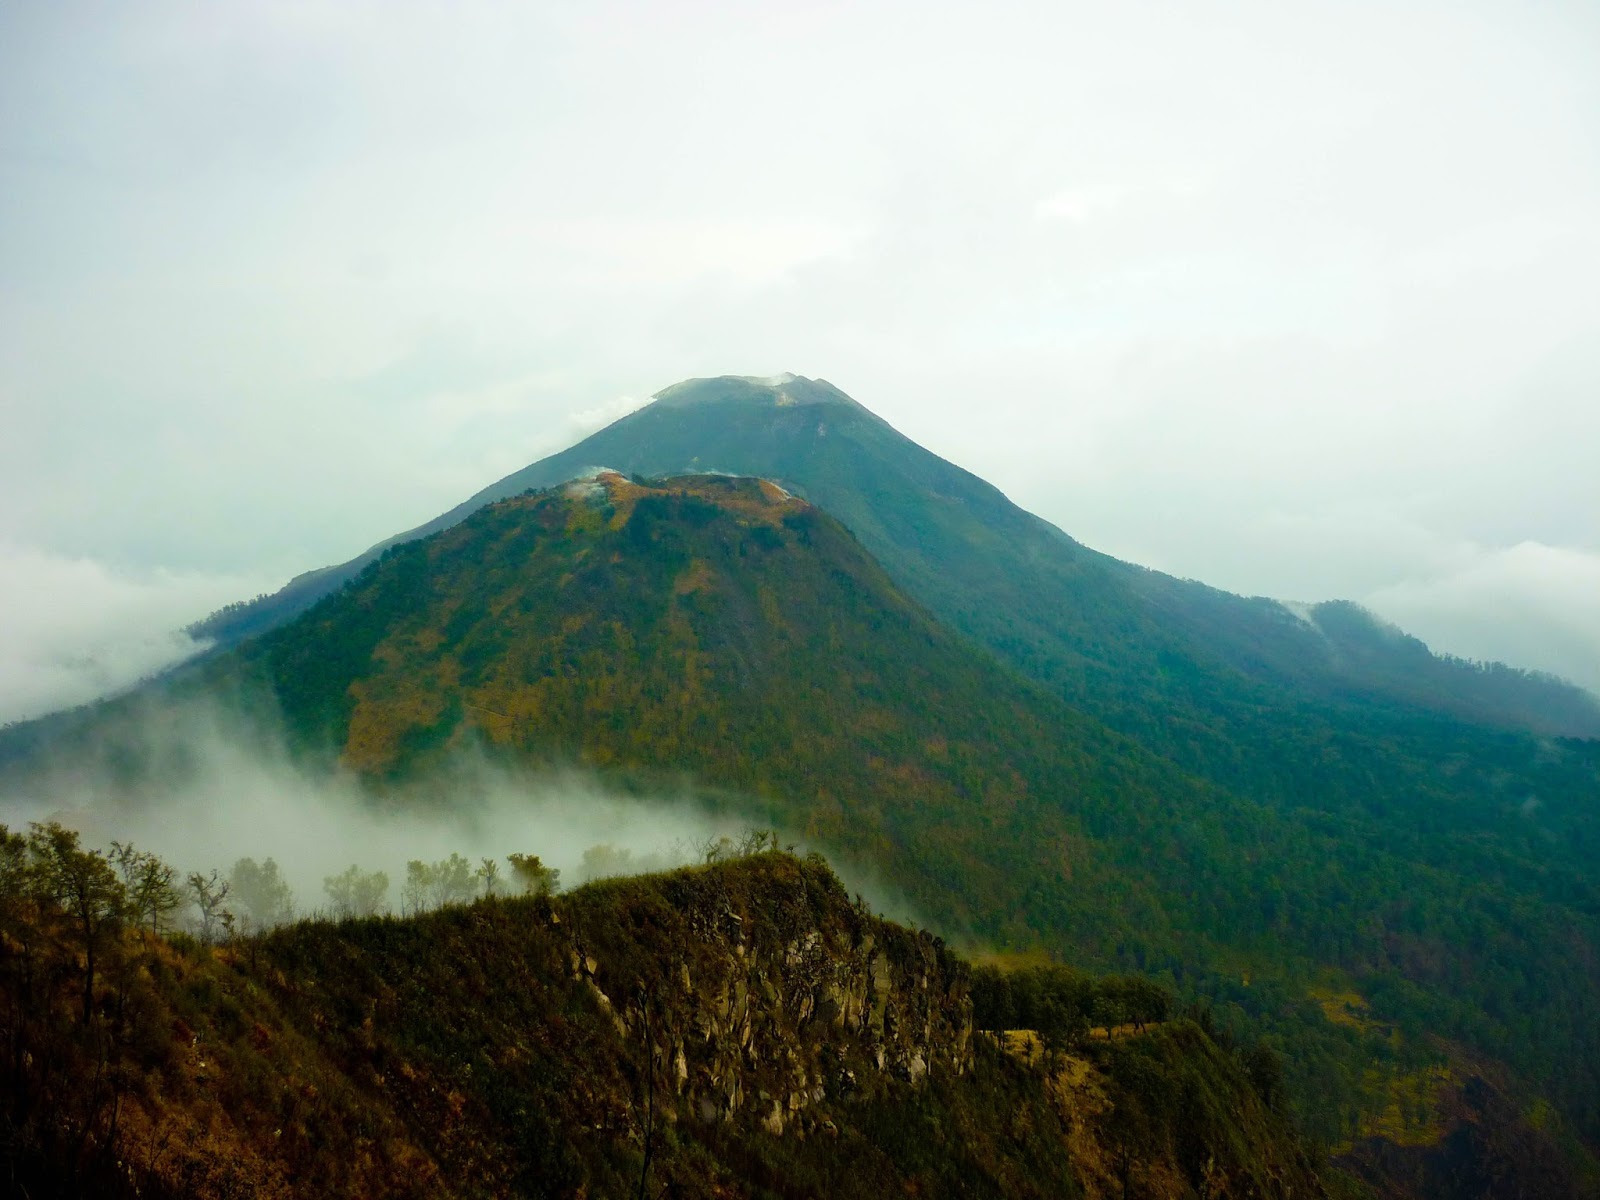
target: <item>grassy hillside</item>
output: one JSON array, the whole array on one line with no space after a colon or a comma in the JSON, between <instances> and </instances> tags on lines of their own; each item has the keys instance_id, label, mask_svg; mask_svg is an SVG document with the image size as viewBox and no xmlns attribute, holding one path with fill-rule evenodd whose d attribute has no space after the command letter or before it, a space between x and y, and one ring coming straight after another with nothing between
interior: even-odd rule
<instances>
[{"instance_id":1,"label":"grassy hillside","mask_svg":"<svg viewBox=\"0 0 1600 1200\"><path fill-rule=\"evenodd\" d=\"M1319 1196L1340 1177L1317 1165L1235 1056L1187 1021L1030 1063L973 1031L967 967L934 939L876 919L851 902L825 864L774 853L673 874L592 885L568 896L492 899L411 918L301 924L216 949L130 929L109 893L87 1009L75 927L45 863L8 852L1 873L6 954L0 957L0 1082L6 1101L0 1159L12 1191L33 1197L656 1196L723 1198L934 1196ZM48 861L92 866L97 856L70 845Z\"/></svg>"},{"instance_id":2,"label":"grassy hillside","mask_svg":"<svg viewBox=\"0 0 1600 1200\"><path fill-rule=\"evenodd\" d=\"M1233 701L1262 717L1257 732L1293 726L1278 749L1231 743L1200 709L1150 709L1161 741L1180 742L1231 788L1199 778L1011 671L913 602L837 521L769 483L712 476L646 484L612 475L587 485L515 498L475 513L434 537L393 547L354 584L272 634L204 665L174 687L266 690L306 750L355 768L381 790L464 748L534 762L585 763L617 781L692 780L737 798L743 809L881 869L937 927L998 947L1044 949L1097 969L1146 970L1186 997L1211 997L1222 1029L1254 1028L1285 1056L1285 1082L1310 1130L1336 1146L1414 1126L1448 1134L1430 1115L1444 1099L1408 1101L1398 1125L1385 1115L1437 1068L1466 1081L1510 1063L1513 1127L1545 1097L1543 1126L1596 1135L1600 1089L1600 907L1592 861L1596 769L1584 746L1542 743L1418 715L1368 712L1372 727L1295 722L1245 689ZM1351 993L1367 1015L1345 1022L1320 997ZM1168 659L1163 669L1178 692L1184 673Z\"/></svg>"},{"instance_id":3,"label":"grassy hillside","mask_svg":"<svg viewBox=\"0 0 1600 1200\"><path fill-rule=\"evenodd\" d=\"M1346 811L1258 803L1188 776L1006 670L930 620L835 521L766 483L714 477L644 485L614 476L583 488L528 495L480 511L441 535L394 548L356 585L210 671L265 678L305 744L326 747L375 780L395 779L460 746L628 772L683 773L742 795L772 821L881 867L938 926L1003 945L1047 945L1088 964L1163 972L1180 989L1212 995L1294 1045L1289 1079L1308 1120L1332 1142L1359 1132L1393 1080L1417 1069L1438 1034L1510 1063L1584 1130L1596 1127L1600 895L1588 870L1547 851L1543 818L1509 807L1478 757L1456 763L1452 798L1387 812L1379 794ZM1382 1028L1330 1023L1310 989L1331 970L1380 1014ZM1541 765L1551 806L1582 831L1585 777L1558 755ZM1384 763L1332 738L1316 747L1330 770L1378 772Z\"/></svg>"}]
</instances>

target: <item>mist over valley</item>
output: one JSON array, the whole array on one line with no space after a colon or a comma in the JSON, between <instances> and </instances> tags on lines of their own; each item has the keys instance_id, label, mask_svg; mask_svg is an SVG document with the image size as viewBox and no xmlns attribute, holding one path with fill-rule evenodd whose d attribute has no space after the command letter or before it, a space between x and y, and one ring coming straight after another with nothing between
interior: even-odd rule
<instances>
[{"instance_id":1,"label":"mist over valley","mask_svg":"<svg viewBox=\"0 0 1600 1200\"><path fill-rule=\"evenodd\" d=\"M68 0L0 8L0 1193L41 1200L537 1197L663 1199L1590 1200L1600 1193L1600 312L1600 22L1592 5L1045 5L468 5L166 0L104 12Z\"/></svg>"}]
</instances>

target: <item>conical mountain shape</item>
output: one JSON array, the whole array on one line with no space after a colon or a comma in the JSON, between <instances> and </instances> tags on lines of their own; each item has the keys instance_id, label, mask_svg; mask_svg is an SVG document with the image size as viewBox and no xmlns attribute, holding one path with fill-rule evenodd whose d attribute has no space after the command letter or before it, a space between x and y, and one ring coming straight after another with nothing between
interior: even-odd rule
<instances>
[{"instance_id":1,"label":"conical mountain shape","mask_svg":"<svg viewBox=\"0 0 1600 1200\"><path fill-rule=\"evenodd\" d=\"M1432 1033L1461 1039L1538 1080L1586 1129L1600 1035L1599 908L1591 796L1600 756L1456 725L1342 724L1269 709L1254 727L1258 750L1242 749L1204 708L1157 696L1174 731L1193 740L1214 780L1201 779L1005 665L920 605L837 519L769 480L722 475L646 479L606 473L479 507L446 530L390 548L353 583L283 628L203 665L217 676L262 679L304 744L328 746L369 779L402 781L468 747L524 761L582 764L645 786L677 779L717 789L738 809L874 866L937 926L993 943L1048 946L1076 961L1181 971L1217 990L1240 969L1263 998L1298 993L1291 981L1317 969L1360 973L1390 1021L1427 1011ZM1332 781L1288 804L1255 800L1297 770ZM806 411L807 425L853 415L864 446L886 426L846 404ZM1494 973L1473 966L1483 944L1502 947ZM1243 722L1249 693L1228 714Z\"/></svg>"},{"instance_id":2,"label":"conical mountain shape","mask_svg":"<svg viewBox=\"0 0 1600 1200\"><path fill-rule=\"evenodd\" d=\"M1393 1029L1450 1040L1505 1063L1591 1140L1600 1125L1600 886L1595 790L1600 781L1600 745L1489 731L1412 708L1322 704L1194 653L1113 562L1084 549L822 385L739 380L682 388L585 444L595 458L538 467L574 482L528 493L528 474L504 482L510 498L471 507L428 536L398 542L290 623L193 666L172 689L263 684L304 747L326 747L381 788L466 748L536 763L579 763L645 788L681 780L882 871L938 929L1097 965L1145 970L1271 1020L1313 1049L1294 1061L1293 1088L1320 1137L1345 1138L1354 1113L1390 1102L1362 1064L1390 1060ZM737 449L740 431L774 460L778 482L748 474L663 477L651 465L698 442ZM983 578L974 564L1002 564L1051 593L1030 600L1009 577L992 581L1017 605L982 620ZM1312 988L1350 989L1360 1015L1330 1026ZM859 529L812 502L825 493L856 512ZM67 755L99 736L90 712ZM609 459L641 474L584 471ZM868 535L896 551L874 558Z\"/></svg>"},{"instance_id":3,"label":"conical mountain shape","mask_svg":"<svg viewBox=\"0 0 1600 1200\"><path fill-rule=\"evenodd\" d=\"M349 579L388 546L452 526L487 503L605 467L643 476L715 471L772 478L842 521L903 589L938 617L1067 700L1192 772L1267 802L1366 807L1387 795L1453 806L1463 789L1498 807L1499 796L1482 794L1492 767L1444 780L1435 764L1451 756L1481 752L1482 731L1438 720L1438 713L1548 733L1600 735L1600 707L1581 689L1503 669L1492 673L1433 657L1420 642L1383 629L1355 605L1323 605L1306 618L1271 600L1243 598L1117 561L1089 549L1008 501L995 487L915 444L826 381L783 375L772 379L728 377L687 381L662 391L656 401L568 449L506 477L430 523L343 565L301 577L275 597L220 615L199 631L226 642L281 622Z\"/></svg>"},{"instance_id":4,"label":"conical mountain shape","mask_svg":"<svg viewBox=\"0 0 1600 1200\"><path fill-rule=\"evenodd\" d=\"M288 625L205 666L215 678L242 674L265 682L300 744L333 748L343 765L377 781L410 779L461 752L694 780L730 791L784 827L878 865L949 927L999 928L1022 917L1024 891L1060 877L1058 848L1069 841L1085 849L1071 890L1083 905L1111 869L1140 871L1138 847L1176 838L1175 810L1215 835L1250 808L1193 779L1012 673L912 602L836 520L769 481L713 475L636 482L609 471L592 479L487 505L448 530L394 547L352 584Z\"/></svg>"},{"instance_id":5,"label":"conical mountain shape","mask_svg":"<svg viewBox=\"0 0 1600 1200\"><path fill-rule=\"evenodd\" d=\"M388 546L448 527L489 502L565 481L598 466L648 476L712 470L775 479L840 519L907 590L942 618L1075 700L1119 710L1118 726L1149 733L1151 695L1182 693L1186 702L1226 708L1242 684L1267 686L1251 695L1255 705L1406 705L1500 726L1558 735L1600 737L1600 701L1572 685L1504 668L1480 668L1430 655L1425 647L1346 602L1293 611L1271 599L1247 599L1100 555L1008 501L995 487L915 444L830 383L791 375L763 379L731 376L686 381L663 390L650 405L571 447L507 476L429 523L380 545L347 564L303 575L274 597L203 622L196 631L227 643L278 624L344 582Z\"/></svg>"}]
</instances>

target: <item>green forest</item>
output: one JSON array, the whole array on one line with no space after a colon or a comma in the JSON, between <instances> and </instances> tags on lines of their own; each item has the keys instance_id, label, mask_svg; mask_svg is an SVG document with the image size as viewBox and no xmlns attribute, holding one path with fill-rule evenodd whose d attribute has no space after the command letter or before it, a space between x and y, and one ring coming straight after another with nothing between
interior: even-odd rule
<instances>
[{"instance_id":1,"label":"green forest","mask_svg":"<svg viewBox=\"0 0 1600 1200\"><path fill-rule=\"evenodd\" d=\"M1165 994L1141 981L1073 977L1072 996L1097 1013L1150 1019L1136 1034L1062 1037L1045 1021L1045 1049L1021 1054L993 1026L994 972L971 968L933 936L878 920L850 898L821 858L795 859L761 836L707 865L549 894L547 877L523 874L521 888L441 905L419 915L292 921L270 930L181 935L162 924L176 872L131 845L104 854L54 823L0 835L0 1026L7 1049L0 1070L10 1187L27 1196L605 1196L766 1197L913 1195L1023 1197L1150 1194L1361 1195L1360 1187L1316 1155L1286 1118L1273 1076L1209 1025L1167 1012ZM1016 995L1054 997L1054 974L1041 989L1023 972Z\"/></svg>"},{"instance_id":2,"label":"green forest","mask_svg":"<svg viewBox=\"0 0 1600 1200\"><path fill-rule=\"evenodd\" d=\"M751 480L704 478L650 485L616 478L597 494L536 493L482 510L442 535L393 548L352 587L208 671L253 673L273 689L304 746L339 756L381 785L465 744L528 760L581 762L637 787L684 771L819 847L845 847L884 867L934 925L981 946L1038 950L1071 965L1152 975L1186 1002L1209 999L1225 1024L1259 1023L1285 1060L1285 1084L1308 1131L1337 1147L1378 1126L1400 1083L1435 1063L1503 1062L1529 1105L1544 1095L1575 1138L1591 1139L1600 1121L1600 981L1594 959L1600 898L1582 839L1592 835L1593 746L1485 734L1437 717L1383 726L1385 741L1308 723L1270 759L1235 750L1236 788L1179 768L993 661L902 594L854 538L827 515ZM1265 799L1296 761L1321 763L1327 781L1313 805ZM1358 996L1360 1017L1330 1018L1328 996ZM1361 792L1341 781L1378 778L1392 768L1404 775ZM1214 744L1219 730L1194 726L1193 745ZM1530 792L1542 800L1532 819L1518 814Z\"/></svg>"},{"instance_id":3,"label":"green forest","mask_svg":"<svg viewBox=\"0 0 1600 1200\"><path fill-rule=\"evenodd\" d=\"M0 754L17 771L39 756L87 753L136 705L214 697L280 718L305 768L354 772L377 803L465 756L521 767L583 770L619 796L673 793L879 872L929 927L1005 977L974 976L980 1026L1032 1028L1052 1052L1094 1049L1084 1030L1132 1023L1164 1031L1186 1021L1227 1052L1316 1148L1371 1180L1446 1169L1439 1162L1557 1163L1573 1195L1600 1188L1600 881L1596 869L1600 742L1511 729L1518 695L1551 718L1565 692L1543 680L1434 658L1410 675L1395 666L1417 646L1394 646L1358 612L1324 605L1317 618L1348 652L1337 670L1296 659L1304 624L1284 610L1129 568L1079 547L948 464L907 457L899 474L869 476L847 450L828 458L794 438L771 443L791 458L814 454L811 494L850 477L850 528L785 485L722 474L659 480L612 473L480 507L423 538L394 544L288 624L203 659L136 697L9 731ZM359 863L327 882L328 914L353 918L380 913L379 892L418 917L496 885L483 863L420 862L383 886ZM1487 725L1418 701L1430 687L1472 698ZM861 410L855 451L878 454L897 436ZM273 925L257 912L239 937Z\"/></svg>"}]
</instances>

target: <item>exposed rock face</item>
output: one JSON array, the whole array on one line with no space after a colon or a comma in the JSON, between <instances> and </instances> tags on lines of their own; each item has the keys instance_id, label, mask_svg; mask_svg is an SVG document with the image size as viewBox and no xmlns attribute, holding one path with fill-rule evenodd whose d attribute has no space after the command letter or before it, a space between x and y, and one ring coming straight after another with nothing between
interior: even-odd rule
<instances>
[{"instance_id":1,"label":"exposed rock face","mask_svg":"<svg viewBox=\"0 0 1600 1200\"><path fill-rule=\"evenodd\" d=\"M827 868L773 855L771 870L754 875L713 874L676 879L670 907L639 897L647 912L625 909L634 929L595 928L578 903L568 926L572 937L571 972L613 1017L645 1075L653 1076L661 1118L707 1121L752 1120L773 1134L804 1133L828 1122L818 1105L881 1093L885 1088L921 1086L932 1074L964 1075L972 1064L972 1017L964 970L937 939L878 920L851 904ZM647 935L653 954L639 954Z\"/></svg>"},{"instance_id":2,"label":"exposed rock face","mask_svg":"<svg viewBox=\"0 0 1600 1200\"><path fill-rule=\"evenodd\" d=\"M40 1103L31 1142L8 1145L18 1194L228 1200L244 1197L547 1197L674 1196L686 1200L736 1200L777 1195L882 1200L884 1196L1057 1198L1314 1197L1327 1195L1294 1132L1255 1095L1242 1065L1191 1021L1167 1021L1134 1038L1092 1042L1081 1059L1005 1054L990 1035L974 1038L968 970L934 938L871 917L819 861L763 852L732 863L588 886L565 896L490 900L407 918L299 923L229 950L184 949L129 933L119 947L129 991L126 1033L110 1044L111 1075L138 1082L119 1094L103 1089L75 1039L104 1056L109 1022L82 1033L80 981L71 967L42 971L51 1037L31 1044L71 1051L64 1059L31 1053L21 1064ZM91 1142L78 1121L98 1103L102 1114ZM15 1014L16 970L0 976Z\"/></svg>"}]
</instances>

